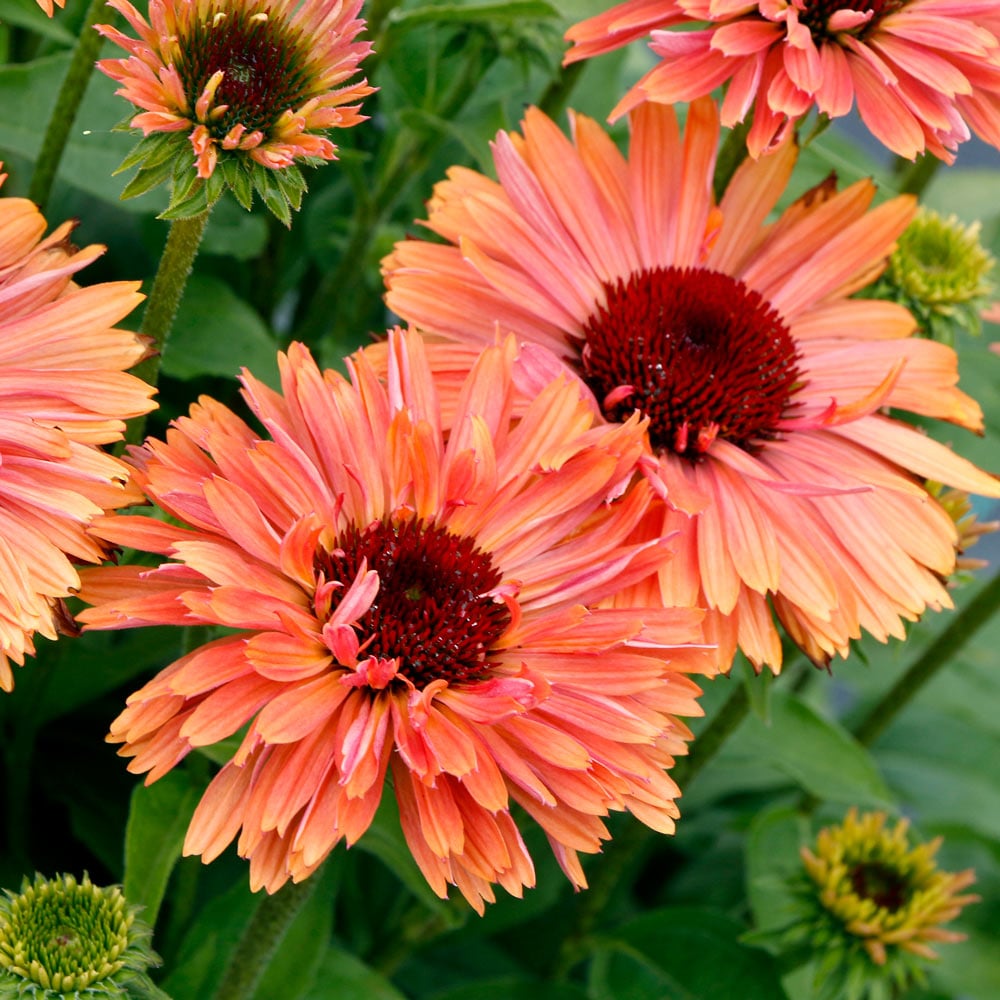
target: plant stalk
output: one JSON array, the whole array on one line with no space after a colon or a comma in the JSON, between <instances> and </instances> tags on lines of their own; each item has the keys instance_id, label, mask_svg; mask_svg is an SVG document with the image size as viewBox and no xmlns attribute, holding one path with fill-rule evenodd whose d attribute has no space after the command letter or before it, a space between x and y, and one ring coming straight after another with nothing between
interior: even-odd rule
<instances>
[{"instance_id":1,"label":"plant stalk","mask_svg":"<svg viewBox=\"0 0 1000 1000\"><path fill-rule=\"evenodd\" d=\"M139 332L150 338L152 354L133 368L132 373L154 387L157 383L162 359L174 321L202 239L209 215L208 211L192 217L177 219L171 223L166 243L146 306ZM144 415L129 421L125 437L126 443L137 444L143 437L146 419Z\"/></svg>"},{"instance_id":2,"label":"plant stalk","mask_svg":"<svg viewBox=\"0 0 1000 1000\"><path fill-rule=\"evenodd\" d=\"M73 125L97 59L103 39L93 27L105 9L105 0L91 0L79 32L79 37L45 132L29 187L28 197L44 211Z\"/></svg>"},{"instance_id":3,"label":"plant stalk","mask_svg":"<svg viewBox=\"0 0 1000 1000\"><path fill-rule=\"evenodd\" d=\"M989 620L1000 608L1000 573L997 573L956 616L949 625L905 672L862 720L854 732L856 737L864 746L871 746L913 698L965 645Z\"/></svg>"},{"instance_id":4,"label":"plant stalk","mask_svg":"<svg viewBox=\"0 0 1000 1000\"><path fill-rule=\"evenodd\" d=\"M318 871L299 883L287 883L273 895L265 896L232 954L230 961L212 1000L251 1000L271 960L283 941L292 923L313 894L320 880Z\"/></svg>"}]
</instances>

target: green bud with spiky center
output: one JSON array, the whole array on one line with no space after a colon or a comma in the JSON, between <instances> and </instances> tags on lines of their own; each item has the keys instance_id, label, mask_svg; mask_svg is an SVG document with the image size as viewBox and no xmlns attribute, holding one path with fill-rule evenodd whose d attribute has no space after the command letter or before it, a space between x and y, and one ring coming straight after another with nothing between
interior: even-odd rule
<instances>
[{"instance_id":1,"label":"green bud with spiky center","mask_svg":"<svg viewBox=\"0 0 1000 1000\"><path fill-rule=\"evenodd\" d=\"M885 812L858 813L853 807L840 823L821 829L813 846L801 848L802 869L788 875L787 923L753 934L752 941L780 955L786 967L811 962L815 973L815 1000L889 1000L926 979L926 966L937 957L936 946L963 939L965 935L944 927L979 896L963 892L975 881L972 869L954 873L939 870L934 857L942 840L913 844L905 818L890 826Z\"/></svg>"},{"instance_id":2,"label":"green bud with spiky center","mask_svg":"<svg viewBox=\"0 0 1000 1000\"><path fill-rule=\"evenodd\" d=\"M981 330L981 314L996 290L990 276L995 264L994 257L980 244L980 223L965 225L953 215L946 218L922 207L910 225L901 236L884 272L872 290L873 296L900 303L912 313L924 335L951 345L959 329L977 336Z\"/></svg>"},{"instance_id":3,"label":"green bud with spiky center","mask_svg":"<svg viewBox=\"0 0 1000 1000\"><path fill-rule=\"evenodd\" d=\"M0 903L0 1000L29 997L45 1000L61 998L111 998L115 1000L149 997L157 992L145 971L159 962L148 945L152 930L136 917L137 908L129 906L119 887L96 887L86 874L79 883L71 874L48 879L37 874L33 882L25 879L18 895L7 889Z\"/></svg>"}]
</instances>

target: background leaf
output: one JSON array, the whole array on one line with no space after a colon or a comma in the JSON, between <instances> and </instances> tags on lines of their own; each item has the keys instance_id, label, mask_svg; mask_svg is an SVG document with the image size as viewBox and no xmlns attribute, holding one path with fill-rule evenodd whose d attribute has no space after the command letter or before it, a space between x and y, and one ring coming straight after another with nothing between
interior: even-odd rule
<instances>
[{"instance_id":1,"label":"background leaf","mask_svg":"<svg viewBox=\"0 0 1000 1000\"><path fill-rule=\"evenodd\" d=\"M122 889L129 902L145 907L142 918L152 926L155 922L168 880L180 853L188 824L206 783L195 776L189 768L178 768L151 785L138 784L133 792L125 838L125 866Z\"/></svg>"}]
</instances>

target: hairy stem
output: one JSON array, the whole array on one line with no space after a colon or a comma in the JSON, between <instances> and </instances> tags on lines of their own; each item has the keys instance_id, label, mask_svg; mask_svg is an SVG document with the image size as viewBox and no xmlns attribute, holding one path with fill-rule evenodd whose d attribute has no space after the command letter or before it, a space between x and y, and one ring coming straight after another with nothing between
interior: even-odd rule
<instances>
[{"instance_id":1,"label":"hairy stem","mask_svg":"<svg viewBox=\"0 0 1000 1000\"><path fill-rule=\"evenodd\" d=\"M314 892L319 881L318 872L299 883L287 883L276 893L264 897L233 953L219 987L214 994L214 1000L249 1000L254 994L271 960L283 941L292 923Z\"/></svg>"},{"instance_id":2,"label":"hairy stem","mask_svg":"<svg viewBox=\"0 0 1000 1000\"><path fill-rule=\"evenodd\" d=\"M53 112L46 129L29 188L28 197L44 211L74 122L103 41L93 26L104 12L105 0L91 0L79 32L79 36L67 72L55 101Z\"/></svg>"},{"instance_id":3,"label":"hairy stem","mask_svg":"<svg viewBox=\"0 0 1000 1000\"><path fill-rule=\"evenodd\" d=\"M177 219L172 222L166 243L146 306L139 332L151 338L153 354L142 361L132 370L132 374L155 386L158 379L161 362L183 293L191 273L209 216L207 211L193 217ZM129 420L125 439L127 443L138 443L142 439L145 427L145 415Z\"/></svg>"}]
</instances>

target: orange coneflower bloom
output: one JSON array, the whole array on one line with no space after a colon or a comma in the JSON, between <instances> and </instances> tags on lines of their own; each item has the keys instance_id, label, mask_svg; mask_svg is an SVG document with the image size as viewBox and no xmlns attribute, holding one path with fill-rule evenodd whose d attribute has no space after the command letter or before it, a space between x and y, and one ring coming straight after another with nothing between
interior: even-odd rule
<instances>
[{"instance_id":1,"label":"orange coneflower bloom","mask_svg":"<svg viewBox=\"0 0 1000 1000\"><path fill-rule=\"evenodd\" d=\"M497 325L538 346L523 348L522 364L529 377L550 350L587 382L607 420L625 420L637 408L650 420L648 473L667 504L646 517L649 537L675 532L676 555L635 599L708 608L723 670L737 643L755 664L779 666L782 655L771 606L799 646L822 664L865 629L882 639L903 634L902 622L950 602L941 580L955 565L955 526L916 477L931 478L974 492L1000 496L1000 483L914 428L883 413L886 406L981 429L980 407L957 387L956 353L943 344L913 337L914 318L898 304L847 297L874 279L914 210L913 199L901 196L870 210L875 188L866 180L839 192L823 183L766 224L795 164L796 148L787 142L773 156L743 163L717 206L711 191L720 121L713 103L704 98L690 106L683 140L672 108L646 103L632 113L631 157L626 160L597 123L576 115L571 142L540 110L528 110L523 135L499 133L493 150L500 183L458 167L434 190L427 226L453 245L404 240L384 262L390 309L426 330L473 346L491 340Z\"/></svg>"},{"instance_id":2,"label":"orange coneflower bloom","mask_svg":"<svg viewBox=\"0 0 1000 1000\"><path fill-rule=\"evenodd\" d=\"M33 634L54 638L60 626L70 624L61 600L73 594L80 583L72 561L101 562L106 549L86 533L86 524L96 515L134 501L139 497L128 484L128 466L95 447L121 438L125 419L152 410L152 388L124 371L142 358L147 345L134 334L113 327L141 301L137 282L114 282L81 289L71 277L104 251L97 245L78 250L68 240L74 224L67 223L45 238L46 221L36 206L25 198L0 199L0 529L0 690L13 688L12 662L23 665L25 655L34 653Z\"/></svg>"},{"instance_id":3,"label":"orange coneflower bloom","mask_svg":"<svg viewBox=\"0 0 1000 1000\"><path fill-rule=\"evenodd\" d=\"M211 176L220 157L245 156L267 168L282 169L300 160L334 160L337 149L325 132L363 122L356 102L373 92L364 79L350 82L363 58L370 52L370 44L354 40L365 24L358 16L363 0L303 0L149 0L149 22L126 0L109 0L109 6L122 13L139 37L134 39L110 25L97 25L97 31L130 53L129 58L101 60L97 65L107 75L122 84L117 92L142 110L130 123L146 135L181 132L188 134L199 178Z\"/></svg>"},{"instance_id":4,"label":"orange coneflower bloom","mask_svg":"<svg viewBox=\"0 0 1000 1000\"><path fill-rule=\"evenodd\" d=\"M568 63L609 51L646 35L660 62L633 87L612 113L616 118L645 99L667 104L703 97L724 83L728 87L722 109L722 124L732 126L753 112L747 146L754 157L775 145L787 128L814 108L831 119L845 115L855 106L872 134L893 152L911 159L925 150L949 162L956 147L974 132L991 145L1000 147L1000 10L993 0L767 0L757 3L728 0L629 0L572 27L566 37L575 43L565 58Z\"/></svg>"},{"instance_id":5,"label":"orange coneflower bloom","mask_svg":"<svg viewBox=\"0 0 1000 1000\"><path fill-rule=\"evenodd\" d=\"M95 529L104 540L172 557L157 568L124 565L87 572L80 596L96 606L79 615L91 627L212 624L238 630L179 659L132 697L108 737L153 781L168 771L193 747L214 743L252 721L236 755L215 778L194 815L184 849L211 861L238 834L238 853L250 859L251 886L271 890L308 876L341 839L352 845L369 826L390 772L402 827L416 861L436 893L453 883L480 912L496 881L516 896L533 881L532 865L510 811L513 801L542 826L572 883L586 884L576 853L598 851L608 810L628 810L658 831L673 828L677 790L666 771L690 734L675 716L698 714L698 688L685 674L706 667L701 649L673 645L700 639L699 613L592 609L659 561L659 543L626 543L648 500L646 483L620 494L642 449L643 426L637 417L618 426L597 425L574 380L557 379L513 422L513 342L487 349L467 377L450 434L443 433L434 385L418 336L393 333L385 384L362 353L348 362L350 380L319 369L301 344L280 357L283 397L244 373L245 398L271 437L263 441L232 412L206 397L160 441L133 452L137 479L149 497L184 527L145 517L108 517Z\"/></svg>"}]
</instances>

